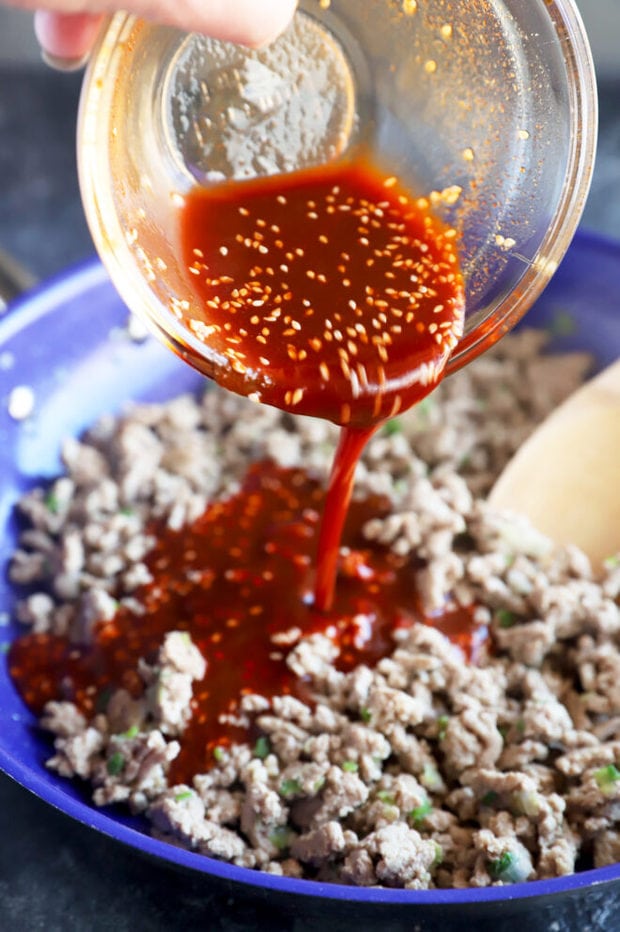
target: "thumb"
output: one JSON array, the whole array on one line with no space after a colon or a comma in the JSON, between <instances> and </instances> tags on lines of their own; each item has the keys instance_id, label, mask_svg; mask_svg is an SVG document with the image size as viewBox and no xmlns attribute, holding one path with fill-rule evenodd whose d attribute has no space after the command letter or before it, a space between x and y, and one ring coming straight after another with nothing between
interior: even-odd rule
<instances>
[{"instance_id":1,"label":"thumb","mask_svg":"<svg viewBox=\"0 0 620 932\"><path fill-rule=\"evenodd\" d=\"M296 0L264 0L263 4L252 0L204 0L200 3L189 0L128 0L126 7L128 12L188 31L200 32L216 38L258 48L273 40L286 28L295 11ZM92 12L66 13L57 11L63 0L53 0L54 10L42 9L35 13L35 32L45 58L50 64L67 69L83 65L93 45L103 17L114 5L114 0L92 0L87 4ZM52 0L42 0L43 5Z\"/></svg>"},{"instance_id":2,"label":"thumb","mask_svg":"<svg viewBox=\"0 0 620 932\"><path fill-rule=\"evenodd\" d=\"M52 66L67 70L78 69L85 63L101 25L103 14L66 14L43 10L35 12L34 23L35 33L41 48L44 60Z\"/></svg>"}]
</instances>

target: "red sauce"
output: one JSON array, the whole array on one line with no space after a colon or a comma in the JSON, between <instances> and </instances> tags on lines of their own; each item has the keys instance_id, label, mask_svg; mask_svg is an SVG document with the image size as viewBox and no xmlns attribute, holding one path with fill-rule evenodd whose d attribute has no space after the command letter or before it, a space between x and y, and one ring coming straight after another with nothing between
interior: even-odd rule
<instances>
[{"instance_id":1,"label":"red sauce","mask_svg":"<svg viewBox=\"0 0 620 932\"><path fill-rule=\"evenodd\" d=\"M464 299L454 234L429 213L427 202L417 201L365 162L339 164L281 177L224 185L191 193L181 212L181 241L194 301L175 312L205 345L204 355L193 360L203 371L215 362L214 375L223 386L286 410L327 418L343 427L327 494L301 470L284 471L266 463L251 468L241 493L227 501L213 504L195 524L177 534L158 528L158 543L148 562L156 580L138 594L147 614L138 620L124 610L99 630L93 648L77 649L62 638L30 636L15 643L10 658L11 672L27 702L38 711L49 698L67 697L90 712L106 687L123 685L137 694L143 688L135 671L139 657L153 657L168 630L187 629L208 660L207 676L195 689L194 711L171 779L188 779L209 764L214 746L248 735L219 719L236 708L243 692L305 695L306 685L292 675L285 663L286 650L270 638L289 629L326 632L340 647L339 667L346 670L360 662L372 664L393 648L392 631L422 616L415 593L412 562L362 540L361 525L386 510L387 503L372 498L349 505L355 468L366 441L381 422L416 403L434 388L462 331ZM470 613L454 608L429 623L443 626L467 654L473 646Z\"/></svg>"},{"instance_id":2,"label":"red sauce","mask_svg":"<svg viewBox=\"0 0 620 932\"><path fill-rule=\"evenodd\" d=\"M344 428L330 483L321 538L315 604L328 611L333 599L340 534L351 494L356 462L377 424L420 401L436 385L463 329L464 297L454 230L445 227L430 211L426 200L414 200L396 181L362 160L335 164L282 176L195 190L185 201L181 227L182 249L194 298L192 309L177 312L220 363L213 374L222 385L282 409L330 419Z\"/></svg>"},{"instance_id":3,"label":"red sauce","mask_svg":"<svg viewBox=\"0 0 620 932\"><path fill-rule=\"evenodd\" d=\"M362 662L371 665L394 649L392 631L421 619L457 636L466 657L475 648L469 615L452 608L437 619L425 618L416 598L412 562L379 545L370 546L360 533L365 520L386 513L389 503L375 496L351 504L344 532L344 550L334 605L330 612L317 612L312 599L320 513L324 503L324 490L301 469L286 470L269 463L253 465L240 492L227 500L212 504L194 524L176 533L160 527L156 547L147 560L155 581L135 593L146 609L142 618L122 609L113 621L99 628L93 646L77 647L64 638L34 634L15 641L10 654L10 673L29 706L39 713L48 699L69 698L88 714L95 711L110 688L122 685L138 696L143 688L135 671L139 657L153 660L167 630L187 630L208 661L206 676L194 689L194 713L182 740L182 750L171 771L172 781L186 781L212 763L214 747L249 737L246 731L219 721L221 715L235 712L243 693L292 694L307 700L307 685L291 672L285 662L290 648L271 641L273 636L297 628L300 633L325 632L342 651L335 665L345 671Z\"/></svg>"}]
</instances>

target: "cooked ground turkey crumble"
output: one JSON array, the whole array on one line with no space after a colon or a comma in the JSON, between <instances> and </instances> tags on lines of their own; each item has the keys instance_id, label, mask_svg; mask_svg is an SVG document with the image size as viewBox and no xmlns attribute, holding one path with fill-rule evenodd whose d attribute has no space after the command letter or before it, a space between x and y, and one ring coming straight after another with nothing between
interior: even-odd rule
<instances>
[{"instance_id":1,"label":"cooked ground turkey crumble","mask_svg":"<svg viewBox=\"0 0 620 932\"><path fill-rule=\"evenodd\" d=\"M222 748L213 767L186 785L168 786L167 775L189 717L193 684L202 677L207 661L183 631L167 633L155 664L139 664L145 694L138 700L118 688L104 712L89 720L70 702L48 702L41 724L55 736L50 769L92 782L94 804L127 803L133 812L145 813L156 836L203 854L277 874L351 884L415 888L483 886L557 876L620 860L620 561L611 557L601 578L594 577L586 556L574 547L556 548L521 517L493 512L483 499L503 466L535 426L584 378L590 363L585 355L544 356L545 334L525 331L508 337L466 369L446 380L426 401L373 438L357 471L357 491L386 493L392 501L391 515L367 523L365 535L422 560L416 581L429 611L442 607L448 594L474 609L475 623L491 627L493 646L473 665L435 629L420 624L394 635L394 651L376 665L342 673L333 664L336 647L324 634L292 641L288 666L312 683L313 707L291 697L244 696L240 712L254 719L262 737L256 744ZM285 467L299 465L326 479L337 433L329 423L293 417L210 388L200 400L185 395L165 405L135 405L121 418L103 417L82 440L68 439L62 451L67 474L25 496L19 506L27 522L10 569L11 580L32 592L17 605L18 620L36 632L51 631L87 644L94 626L113 619L119 600L140 612L133 593L150 578L144 559L153 542L145 528L154 515L176 528L200 515L209 501L235 492L250 462L270 457Z\"/></svg>"}]
</instances>

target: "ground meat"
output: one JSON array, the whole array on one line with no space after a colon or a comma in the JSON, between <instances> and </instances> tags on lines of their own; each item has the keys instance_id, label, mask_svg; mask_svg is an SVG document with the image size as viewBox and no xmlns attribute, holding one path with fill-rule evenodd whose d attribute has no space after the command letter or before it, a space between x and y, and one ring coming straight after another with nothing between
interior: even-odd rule
<instances>
[{"instance_id":1,"label":"ground meat","mask_svg":"<svg viewBox=\"0 0 620 932\"><path fill-rule=\"evenodd\" d=\"M445 730L445 736L442 742L442 750L445 757L446 773L457 776L470 768L487 767L495 763L501 753L503 745L502 737L497 729L497 716L489 710L469 708L456 715L450 717Z\"/></svg>"},{"instance_id":2,"label":"ground meat","mask_svg":"<svg viewBox=\"0 0 620 932\"><path fill-rule=\"evenodd\" d=\"M439 857L436 842L422 838L419 833L402 822L398 822L392 825L384 827L370 834L364 839L363 848L370 856L373 866L375 882L389 886L396 886L417 889L423 889L429 885L431 870Z\"/></svg>"},{"instance_id":3,"label":"ground meat","mask_svg":"<svg viewBox=\"0 0 620 932\"><path fill-rule=\"evenodd\" d=\"M482 886L567 874L578 864L598 866L620 860L620 559L612 554L599 577L576 547L557 548L521 517L493 512L483 498L506 462L536 425L583 379L589 360L579 354L554 358L541 355L545 335L526 331L507 337L473 364L441 384L429 399L373 436L357 469L357 492L385 494L392 504L388 515L367 522L363 533L412 559L412 577L428 611L443 607L448 597L471 609L475 625L489 629L493 647L468 665L462 652L429 624L394 633L394 649L372 669L362 665L347 673L336 670L337 650L329 636L287 631L274 644L307 690L307 697L243 695L234 721L252 724L262 741L224 747L211 768L184 784L169 786L170 770L192 712L192 699L208 663L184 631L168 632L156 657L142 658L135 673L144 690L114 689L104 711L87 717L71 702L48 702L40 724L54 735L54 753L47 765L62 775L90 780L96 805L122 802L147 816L156 837L206 855L275 874L360 885L415 888ZM156 518L177 529L201 513L207 503L236 491L250 462L270 456L285 466L303 465L324 482L337 433L331 424L282 414L214 389L198 400L186 394L170 403L134 406L119 418L103 417L82 439L67 439L61 453L67 474L27 494L18 505L25 525L9 571L14 584L27 587L16 616L33 631L65 635L82 645L124 605L142 623L134 591L150 578L145 558L154 543L149 522Z\"/></svg>"},{"instance_id":4,"label":"ground meat","mask_svg":"<svg viewBox=\"0 0 620 932\"><path fill-rule=\"evenodd\" d=\"M200 680L205 674L206 662L186 632L170 632L166 637L160 650L157 665L151 668L144 664L142 668L143 676L147 682L146 701L149 713L163 733L170 735L180 735L191 717L191 700L194 680Z\"/></svg>"}]
</instances>

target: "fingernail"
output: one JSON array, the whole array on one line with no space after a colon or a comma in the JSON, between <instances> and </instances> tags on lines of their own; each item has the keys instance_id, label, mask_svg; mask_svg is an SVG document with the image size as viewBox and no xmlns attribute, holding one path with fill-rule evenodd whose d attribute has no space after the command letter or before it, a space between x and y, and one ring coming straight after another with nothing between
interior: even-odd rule
<instances>
[{"instance_id":1,"label":"fingernail","mask_svg":"<svg viewBox=\"0 0 620 932\"><path fill-rule=\"evenodd\" d=\"M87 53L78 58L60 57L52 54L41 48L41 58L45 64L55 70L63 72L73 72L82 69L86 64L90 55Z\"/></svg>"}]
</instances>

